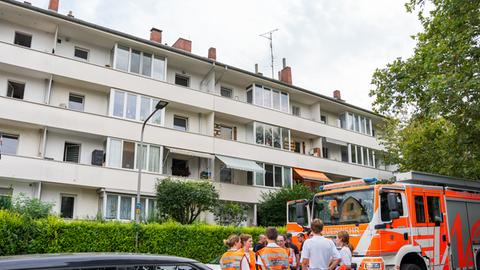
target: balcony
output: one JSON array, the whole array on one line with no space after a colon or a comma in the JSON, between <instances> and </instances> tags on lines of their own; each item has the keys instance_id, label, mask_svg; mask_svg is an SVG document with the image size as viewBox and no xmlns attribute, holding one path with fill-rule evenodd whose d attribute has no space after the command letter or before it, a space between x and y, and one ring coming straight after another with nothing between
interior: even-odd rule
<instances>
[{"instance_id":1,"label":"balcony","mask_svg":"<svg viewBox=\"0 0 480 270\"><path fill-rule=\"evenodd\" d=\"M310 134L337 139L342 141L354 143L375 149L382 149L375 138L314 121L297 117L290 114L257 106L212 94L159 81L105 67L33 50L6 43L0 42L0 49L3 53L0 57L0 62L8 65L21 67L51 74L64 78L88 82L113 88L120 89L154 97L159 97L166 100L194 108L210 111L219 111L229 115L263 122L296 130Z\"/></svg>"}]
</instances>

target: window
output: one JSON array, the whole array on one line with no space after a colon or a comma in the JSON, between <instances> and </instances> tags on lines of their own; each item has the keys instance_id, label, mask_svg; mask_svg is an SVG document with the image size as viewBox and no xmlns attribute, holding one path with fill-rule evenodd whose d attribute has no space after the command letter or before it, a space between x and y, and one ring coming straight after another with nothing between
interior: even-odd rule
<instances>
[{"instance_id":1,"label":"window","mask_svg":"<svg viewBox=\"0 0 480 270\"><path fill-rule=\"evenodd\" d=\"M112 89L110 96L110 115L117 117L139 121L144 121L150 114L155 109L155 105L160 101L158 99L154 99L146 96L137 95L117 90ZM150 118L149 123L160 125L162 124L164 109L158 111Z\"/></svg>"},{"instance_id":2,"label":"window","mask_svg":"<svg viewBox=\"0 0 480 270\"><path fill-rule=\"evenodd\" d=\"M415 196L414 199L415 206L416 222L419 223L425 223L425 212L423 196Z\"/></svg>"},{"instance_id":3,"label":"window","mask_svg":"<svg viewBox=\"0 0 480 270\"><path fill-rule=\"evenodd\" d=\"M104 215L106 219L129 220L133 220L135 211L135 196L125 195L107 194L106 205L106 212ZM150 198L140 197L141 207L141 214L140 216L141 220L146 220L154 215L155 209L155 198ZM147 213L147 216L144 214Z\"/></svg>"},{"instance_id":4,"label":"window","mask_svg":"<svg viewBox=\"0 0 480 270\"><path fill-rule=\"evenodd\" d=\"M7 92L7 96L10 97L19 99L23 99L24 97L25 83L14 82L12 81L8 81L7 84L8 87Z\"/></svg>"},{"instance_id":5,"label":"window","mask_svg":"<svg viewBox=\"0 0 480 270\"><path fill-rule=\"evenodd\" d=\"M255 175L255 184L259 186L264 186L265 184L265 174L263 173L256 172ZM264 164L262 163L257 163L259 166L263 168L264 166Z\"/></svg>"},{"instance_id":6,"label":"window","mask_svg":"<svg viewBox=\"0 0 480 270\"><path fill-rule=\"evenodd\" d=\"M15 32L14 43L15 44L26 47L30 48L31 47L32 37L31 35L18 32Z\"/></svg>"},{"instance_id":7,"label":"window","mask_svg":"<svg viewBox=\"0 0 480 270\"><path fill-rule=\"evenodd\" d=\"M130 72L139 74L140 72L141 53L140 51L136 50L132 50L130 56Z\"/></svg>"},{"instance_id":8,"label":"window","mask_svg":"<svg viewBox=\"0 0 480 270\"><path fill-rule=\"evenodd\" d=\"M277 110L280 110L280 92L277 90L272 90L272 100L273 108Z\"/></svg>"},{"instance_id":9,"label":"window","mask_svg":"<svg viewBox=\"0 0 480 270\"><path fill-rule=\"evenodd\" d=\"M329 158L329 149L326 147L322 147L322 157L325 158Z\"/></svg>"},{"instance_id":10,"label":"window","mask_svg":"<svg viewBox=\"0 0 480 270\"><path fill-rule=\"evenodd\" d=\"M255 123L256 142L258 144L264 144L264 128L263 124L257 123Z\"/></svg>"},{"instance_id":11,"label":"window","mask_svg":"<svg viewBox=\"0 0 480 270\"><path fill-rule=\"evenodd\" d=\"M17 135L1 134L0 132L0 154L7 154L16 155L17 151L19 136Z\"/></svg>"},{"instance_id":12,"label":"window","mask_svg":"<svg viewBox=\"0 0 480 270\"><path fill-rule=\"evenodd\" d=\"M292 186L291 171L291 167L286 167L269 164L256 163L265 169L265 173L255 173L251 175L255 178L251 180L258 186L280 187L285 186Z\"/></svg>"},{"instance_id":13,"label":"window","mask_svg":"<svg viewBox=\"0 0 480 270\"><path fill-rule=\"evenodd\" d=\"M297 153L301 153L302 152L301 149L301 143L299 142L294 142L294 147L293 151Z\"/></svg>"},{"instance_id":14,"label":"window","mask_svg":"<svg viewBox=\"0 0 480 270\"><path fill-rule=\"evenodd\" d=\"M188 165L188 161L184 160L176 159L172 159L172 175L177 176L189 177L190 173Z\"/></svg>"},{"instance_id":15,"label":"window","mask_svg":"<svg viewBox=\"0 0 480 270\"><path fill-rule=\"evenodd\" d=\"M348 147L349 147L350 155L350 162L362 165L371 167L375 167L376 164L374 150L364 147L356 145L349 144ZM343 162L343 158L342 156L342 160Z\"/></svg>"},{"instance_id":16,"label":"window","mask_svg":"<svg viewBox=\"0 0 480 270\"><path fill-rule=\"evenodd\" d=\"M152 54L144 53L142 53L142 57L141 74L145 76L151 77L152 69Z\"/></svg>"},{"instance_id":17,"label":"window","mask_svg":"<svg viewBox=\"0 0 480 270\"><path fill-rule=\"evenodd\" d=\"M221 96L229 98L232 98L233 96L233 90L229 88L225 87L222 87L221 86L220 91Z\"/></svg>"},{"instance_id":18,"label":"window","mask_svg":"<svg viewBox=\"0 0 480 270\"><path fill-rule=\"evenodd\" d=\"M129 142L125 141L123 143L122 163L122 167L125 168L132 169L134 168L135 152L135 145L133 142Z\"/></svg>"},{"instance_id":19,"label":"window","mask_svg":"<svg viewBox=\"0 0 480 270\"><path fill-rule=\"evenodd\" d=\"M117 219L118 207L118 196L114 195L107 195L106 205L106 209L105 218L110 219Z\"/></svg>"},{"instance_id":20,"label":"window","mask_svg":"<svg viewBox=\"0 0 480 270\"><path fill-rule=\"evenodd\" d=\"M300 107L296 106L292 106L292 115L300 117L301 115Z\"/></svg>"},{"instance_id":21,"label":"window","mask_svg":"<svg viewBox=\"0 0 480 270\"><path fill-rule=\"evenodd\" d=\"M327 124L327 116L323 115L321 115L320 118L321 118L321 122L325 124Z\"/></svg>"},{"instance_id":22,"label":"window","mask_svg":"<svg viewBox=\"0 0 480 270\"><path fill-rule=\"evenodd\" d=\"M165 80L165 59L157 56L156 55L153 59L153 78L159 80Z\"/></svg>"},{"instance_id":23,"label":"window","mask_svg":"<svg viewBox=\"0 0 480 270\"><path fill-rule=\"evenodd\" d=\"M384 192L380 194L381 203L380 201L381 209L381 220L384 221L390 221L390 211L388 207L388 194L392 193L393 192ZM399 207L398 211L400 216L403 216L403 205L401 193L397 193L395 192L397 202L398 202Z\"/></svg>"},{"instance_id":24,"label":"window","mask_svg":"<svg viewBox=\"0 0 480 270\"><path fill-rule=\"evenodd\" d=\"M346 146L342 146L340 147L341 149L341 161L344 162L348 162L348 147Z\"/></svg>"},{"instance_id":25,"label":"window","mask_svg":"<svg viewBox=\"0 0 480 270\"><path fill-rule=\"evenodd\" d=\"M289 95L286 93L282 92L281 95L281 111L288 113L289 111Z\"/></svg>"},{"instance_id":26,"label":"window","mask_svg":"<svg viewBox=\"0 0 480 270\"><path fill-rule=\"evenodd\" d=\"M116 52L115 57L116 59L115 64L115 68L120 70L127 71L128 71L129 67L129 59L130 49L127 47L122 46L118 45L117 47L116 45Z\"/></svg>"},{"instance_id":27,"label":"window","mask_svg":"<svg viewBox=\"0 0 480 270\"><path fill-rule=\"evenodd\" d=\"M61 195L60 218L65 218L72 219L74 215L74 208L75 196L69 195Z\"/></svg>"},{"instance_id":28,"label":"window","mask_svg":"<svg viewBox=\"0 0 480 270\"><path fill-rule=\"evenodd\" d=\"M121 167L122 163L122 142L121 140L113 139L109 139L108 153L108 160L109 166L116 167Z\"/></svg>"},{"instance_id":29,"label":"window","mask_svg":"<svg viewBox=\"0 0 480 270\"><path fill-rule=\"evenodd\" d=\"M435 223L436 221L443 222L442 211L441 213L440 203L440 199L439 197L427 196L428 215L430 224L431 223Z\"/></svg>"},{"instance_id":30,"label":"window","mask_svg":"<svg viewBox=\"0 0 480 270\"><path fill-rule=\"evenodd\" d=\"M225 139L229 140L233 140L234 139L233 132L233 128L231 127L220 125L218 127L220 132L219 137Z\"/></svg>"},{"instance_id":31,"label":"window","mask_svg":"<svg viewBox=\"0 0 480 270\"><path fill-rule=\"evenodd\" d=\"M78 58L88 61L89 51L89 50L78 47L75 47L74 51L74 55L77 59Z\"/></svg>"},{"instance_id":32,"label":"window","mask_svg":"<svg viewBox=\"0 0 480 270\"><path fill-rule=\"evenodd\" d=\"M282 171L284 169L280 166L274 166L274 182L276 187L281 187L283 186L283 182Z\"/></svg>"},{"instance_id":33,"label":"window","mask_svg":"<svg viewBox=\"0 0 480 270\"><path fill-rule=\"evenodd\" d=\"M253 103L253 98L252 94L253 90L252 91L251 89L247 91L247 103L251 103L249 104Z\"/></svg>"},{"instance_id":34,"label":"window","mask_svg":"<svg viewBox=\"0 0 480 270\"><path fill-rule=\"evenodd\" d=\"M137 95L129 94L127 94L126 109L126 118L131 119L136 119L136 111L137 99Z\"/></svg>"},{"instance_id":35,"label":"window","mask_svg":"<svg viewBox=\"0 0 480 270\"><path fill-rule=\"evenodd\" d=\"M80 144L72 143L65 142L64 151L64 160L62 161L69 162L79 163L80 159Z\"/></svg>"},{"instance_id":36,"label":"window","mask_svg":"<svg viewBox=\"0 0 480 270\"><path fill-rule=\"evenodd\" d=\"M120 91L113 91L114 95L113 114L114 116L123 117L124 117L124 109L125 97L125 93Z\"/></svg>"},{"instance_id":37,"label":"window","mask_svg":"<svg viewBox=\"0 0 480 270\"><path fill-rule=\"evenodd\" d=\"M175 84L180 85L185 87L189 87L190 79L189 77L178 74L176 74L175 77Z\"/></svg>"},{"instance_id":38,"label":"window","mask_svg":"<svg viewBox=\"0 0 480 270\"><path fill-rule=\"evenodd\" d=\"M120 219L127 220L133 219L132 218L131 214L132 212L132 197L126 196L120 196Z\"/></svg>"},{"instance_id":39,"label":"window","mask_svg":"<svg viewBox=\"0 0 480 270\"><path fill-rule=\"evenodd\" d=\"M266 163L264 168L265 170L265 186L268 186L273 187L274 185L273 167L273 165L267 164Z\"/></svg>"},{"instance_id":40,"label":"window","mask_svg":"<svg viewBox=\"0 0 480 270\"><path fill-rule=\"evenodd\" d=\"M232 169L224 167L220 170L220 182L227 183L233 183L232 180Z\"/></svg>"},{"instance_id":41,"label":"window","mask_svg":"<svg viewBox=\"0 0 480 270\"><path fill-rule=\"evenodd\" d=\"M340 124L340 128L347 129L358 132L368 135L373 136L373 132L371 123L371 119L370 119L366 117L351 113L342 113L339 117Z\"/></svg>"},{"instance_id":42,"label":"window","mask_svg":"<svg viewBox=\"0 0 480 270\"><path fill-rule=\"evenodd\" d=\"M283 167L283 182L284 186L288 187L292 186L291 173L291 169L288 167Z\"/></svg>"},{"instance_id":43,"label":"window","mask_svg":"<svg viewBox=\"0 0 480 270\"><path fill-rule=\"evenodd\" d=\"M278 90L272 89L259 85L254 85L253 87L249 86L247 89L247 102L252 103L256 105L274 109L278 110L289 113L289 97L288 93L282 92ZM252 95L252 91L254 92Z\"/></svg>"},{"instance_id":44,"label":"window","mask_svg":"<svg viewBox=\"0 0 480 270\"><path fill-rule=\"evenodd\" d=\"M177 116L175 114L174 119L174 124L173 122L174 129L182 131L187 131L188 118Z\"/></svg>"},{"instance_id":45,"label":"window","mask_svg":"<svg viewBox=\"0 0 480 270\"><path fill-rule=\"evenodd\" d=\"M84 111L84 96L74 94L70 93L69 96L69 109L80 111Z\"/></svg>"}]
</instances>

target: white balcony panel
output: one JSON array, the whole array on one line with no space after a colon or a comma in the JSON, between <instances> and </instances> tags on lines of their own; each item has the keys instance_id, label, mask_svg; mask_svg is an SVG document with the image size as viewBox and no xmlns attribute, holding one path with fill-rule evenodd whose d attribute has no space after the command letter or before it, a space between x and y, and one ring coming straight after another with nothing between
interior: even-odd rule
<instances>
[{"instance_id":1,"label":"white balcony panel","mask_svg":"<svg viewBox=\"0 0 480 270\"><path fill-rule=\"evenodd\" d=\"M327 137L376 149L384 149L374 137L353 132L272 110L194 90L115 70L67 58L20 47L0 42L0 62L7 64L52 74L77 80L85 81L156 97L210 111L217 111L236 116L268 123L319 136Z\"/></svg>"}]
</instances>

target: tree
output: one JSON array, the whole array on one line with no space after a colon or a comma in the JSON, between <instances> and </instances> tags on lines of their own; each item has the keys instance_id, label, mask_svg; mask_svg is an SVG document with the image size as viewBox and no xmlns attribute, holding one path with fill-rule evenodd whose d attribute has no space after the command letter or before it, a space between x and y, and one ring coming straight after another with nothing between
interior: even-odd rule
<instances>
[{"instance_id":1,"label":"tree","mask_svg":"<svg viewBox=\"0 0 480 270\"><path fill-rule=\"evenodd\" d=\"M397 156L401 168L408 169L414 168L433 173L440 173L453 176L480 179L480 0L441 0L431 1L433 9L425 16L426 0L410 0L406 6L408 12L418 11L418 16L425 30L414 37L417 42L413 56L407 59L397 59L382 69L377 69L373 75L372 82L374 88L369 94L375 97L374 110L392 118L387 126L383 138L387 143L389 150L396 150L400 153L390 152L390 156ZM448 150L448 157L444 156L443 150ZM444 143L449 143L446 149ZM419 142L423 145L414 145Z\"/></svg>"},{"instance_id":2,"label":"tree","mask_svg":"<svg viewBox=\"0 0 480 270\"><path fill-rule=\"evenodd\" d=\"M194 222L202 212L208 211L212 211L217 204L219 195L212 183L207 181L189 181L167 178L157 182L156 188L157 204L158 213L165 218L171 218L183 224L190 224Z\"/></svg>"},{"instance_id":3,"label":"tree","mask_svg":"<svg viewBox=\"0 0 480 270\"><path fill-rule=\"evenodd\" d=\"M286 205L288 201L300 199L309 199L313 198L314 193L310 189L304 185L301 184L297 184L292 187L284 187L277 191L263 192L261 196L261 200L258 206L258 224L261 226L284 226L286 223Z\"/></svg>"},{"instance_id":4,"label":"tree","mask_svg":"<svg viewBox=\"0 0 480 270\"><path fill-rule=\"evenodd\" d=\"M227 226L231 225L234 226L239 226L242 222L247 220L247 207L239 203L231 202L221 202L216 206L214 210L215 220L217 224Z\"/></svg>"}]
</instances>

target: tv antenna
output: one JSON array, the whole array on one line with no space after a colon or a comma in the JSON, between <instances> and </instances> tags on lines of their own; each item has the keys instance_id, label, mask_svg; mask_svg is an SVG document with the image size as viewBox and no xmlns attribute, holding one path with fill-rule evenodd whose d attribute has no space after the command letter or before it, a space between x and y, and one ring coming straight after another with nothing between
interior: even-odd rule
<instances>
[{"instance_id":1,"label":"tv antenna","mask_svg":"<svg viewBox=\"0 0 480 270\"><path fill-rule=\"evenodd\" d=\"M277 31L278 31L278 29L274 29L272 30L260 35L260 36L265 38L269 40L270 49L271 55L271 64L272 80L274 77L274 62L273 45L273 33Z\"/></svg>"}]
</instances>

